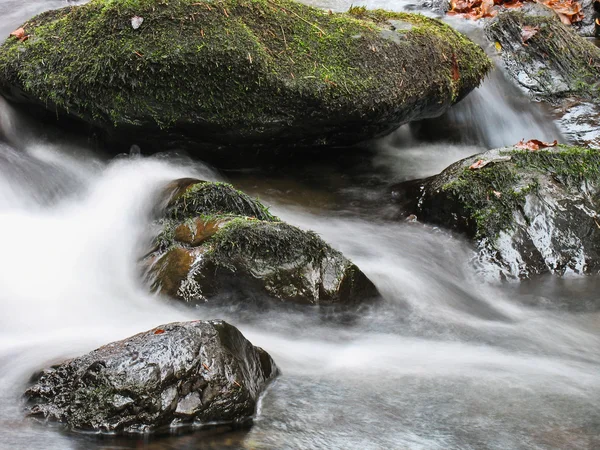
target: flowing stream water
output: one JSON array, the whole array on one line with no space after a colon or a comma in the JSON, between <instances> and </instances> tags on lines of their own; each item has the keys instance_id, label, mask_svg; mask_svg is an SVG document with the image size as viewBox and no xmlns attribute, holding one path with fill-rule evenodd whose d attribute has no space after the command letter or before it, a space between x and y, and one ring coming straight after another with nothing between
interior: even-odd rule
<instances>
[{"instance_id":1,"label":"flowing stream water","mask_svg":"<svg viewBox=\"0 0 600 450\"><path fill-rule=\"evenodd\" d=\"M57 139L42 126L16 112L0 98L0 449L183 449L214 448L277 449L600 449L600 277L545 278L522 284L495 283L491 267L472 267L473 249L459 237L438 230L398 221L386 199L390 183L435 174L452 162L488 148L512 144L523 138L562 139L560 132L541 106L530 102L497 71L445 117L418 128L405 126L390 136L370 144L363 154L308 162L305 167L278 167L276 171L253 168L223 172L179 155L102 157L67 135ZM360 266L382 292L385 302L350 325L326 321L314 315L275 311L258 313L224 308L187 309L149 292L136 271L136 261L152 233L150 214L159 188L169 181L184 176L230 181L269 204L273 212L293 224L316 231ZM221 430L148 438L119 438L70 433L24 420L22 394L32 374L40 368L169 321L222 318L238 326L251 342L268 350L283 372L263 396L253 428L228 432ZM5 35L36 12L65 5L59 0L0 0L0 35ZM408 4L370 1L368 7L404 8ZM349 2L334 0L319 4L332 9L347 9ZM472 27L467 32L478 40L479 30Z\"/></svg>"}]
</instances>

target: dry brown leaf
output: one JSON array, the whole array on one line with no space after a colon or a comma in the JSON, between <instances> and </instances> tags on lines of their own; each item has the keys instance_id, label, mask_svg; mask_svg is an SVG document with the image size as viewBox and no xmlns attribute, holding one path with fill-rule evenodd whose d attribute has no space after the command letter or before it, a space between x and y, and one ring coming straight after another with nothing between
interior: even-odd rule
<instances>
[{"instance_id":1,"label":"dry brown leaf","mask_svg":"<svg viewBox=\"0 0 600 450\"><path fill-rule=\"evenodd\" d=\"M494 17L497 13L495 6L500 6L506 8L519 8L526 2L535 2L540 3L554 10L559 16L564 24L569 24L581 21L584 17L581 4L576 0L451 0L449 15L458 15L475 20L485 17Z\"/></svg>"},{"instance_id":2,"label":"dry brown leaf","mask_svg":"<svg viewBox=\"0 0 600 450\"><path fill-rule=\"evenodd\" d=\"M459 67L457 61L456 56L453 52L452 57L452 71L453 81L457 82L460 78L460 74Z\"/></svg>"},{"instance_id":3,"label":"dry brown leaf","mask_svg":"<svg viewBox=\"0 0 600 450\"><path fill-rule=\"evenodd\" d=\"M525 43L535 35L536 35L540 28L539 26L530 26L526 25L522 27L522 31L521 34L523 43Z\"/></svg>"},{"instance_id":4,"label":"dry brown leaf","mask_svg":"<svg viewBox=\"0 0 600 450\"><path fill-rule=\"evenodd\" d=\"M28 39L29 37L30 36L26 35L24 28L21 27L14 31L10 33L10 36L16 37L18 40L22 42Z\"/></svg>"},{"instance_id":5,"label":"dry brown leaf","mask_svg":"<svg viewBox=\"0 0 600 450\"><path fill-rule=\"evenodd\" d=\"M477 170L484 167L489 163L481 159L471 165L468 169L471 170Z\"/></svg>"},{"instance_id":6,"label":"dry brown leaf","mask_svg":"<svg viewBox=\"0 0 600 450\"><path fill-rule=\"evenodd\" d=\"M516 148L528 150L532 151L536 151L543 148L554 147L558 145L557 139L550 143L541 141L539 140L533 139L526 142L522 140L517 144L515 146Z\"/></svg>"},{"instance_id":7,"label":"dry brown leaf","mask_svg":"<svg viewBox=\"0 0 600 450\"><path fill-rule=\"evenodd\" d=\"M154 332L155 335L161 334L165 333L165 330L161 329L156 329Z\"/></svg>"}]
</instances>

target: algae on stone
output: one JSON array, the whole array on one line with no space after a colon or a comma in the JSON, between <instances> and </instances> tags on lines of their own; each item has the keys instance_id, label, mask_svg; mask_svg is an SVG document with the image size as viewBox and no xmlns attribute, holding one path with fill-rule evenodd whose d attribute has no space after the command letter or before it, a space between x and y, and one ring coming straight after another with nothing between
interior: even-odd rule
<instances>
[{"instance_id":1,"label":"algae on stone","mask_svg":"<svg viewBox=\"0 0 600 450\"><path fill-rule=\"evenodd\" d=\"M13 100L36 102L54 112L78 117L115 135L128 136L144 128L145 132L135 137L151 141L167 132L189 136L193 141L218 146L349 144L388 132L407 121L437 115L478 85L491 66L482 49L440 21L406 13L370 12L333 14L290 0L93 0L86 4L41 14L22 25L29 37L24 43L10 37L0 48L0 91ZM145 18L141 26L134 30L130 22L133 15Z\"/></svg>"},{"instance_id":2,"label":"algae on stone","mask_svg":"<svg viewBox=\"0 0 600 450\"><path fill-rule=\"evenodd\" d=\"M405 212L416 214L419 220L435 224L464 233L478 244L481 260L499 265L501 276L525 278L538 273L590 273L600 271L600 220L597 213L600 209L600 151L577 147L560 146L533 152L514 148L494 150L467 158L452 165L439 174L428 179L397 186L397 190L407 189L413 197ZM472 164L482 159L487 165L477 170L468 169Z\"/></svg>"}]
</instances>

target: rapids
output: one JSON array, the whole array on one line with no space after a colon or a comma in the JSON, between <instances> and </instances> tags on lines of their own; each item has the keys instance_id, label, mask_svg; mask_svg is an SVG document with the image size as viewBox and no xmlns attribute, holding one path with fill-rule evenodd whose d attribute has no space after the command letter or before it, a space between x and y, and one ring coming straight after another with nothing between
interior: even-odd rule
<instances>
[{"instance_id":1,"label":"rapids","mask_svg":"<svg viewBox=\"0 0 600 450\"><path fill-rule=\"evenodd\" d=\"M531 103L497 71L437 124L452 124L426 142L407 126L369 146L363 156L349 156L268 170L256 169L221 171L181 155L124 155L109 160L68 136L58 137L0 100L0 449L189 449L193 448L320 449L600 449L600 309L598 277L547 278L520 284L490 282L489 267L472 267L473 250L461 238L439 230L398 222L384 200L387 186L394 182L435 174L452 162L491 147L513 144L523 138L564 139L540 104ZM279 311L257 314L235 309L207 307L194 310L181 307L150 293L135 268L152 232L150 215L158 189L171 179L188 176L229 181L266 202L273 212L294 225L314 230L352 259L375 282L386 301L351 324L330 323L315 316ZM238 326L247 338L270 353L283 372L264 395L253 428L226 433L219 430L153 438L117 438L68 433L23 420L22 393L31 375L40 368L169 321L222 318ZM0 35L4 35L34 13L66 5L64 1L0 0ZM409 4L370 0L368 7L404 8ZM316 2L326 8L347 9L348 1L326 0ZM481 43L478 28L465 30Z\"/></svg>"}]
</instances>

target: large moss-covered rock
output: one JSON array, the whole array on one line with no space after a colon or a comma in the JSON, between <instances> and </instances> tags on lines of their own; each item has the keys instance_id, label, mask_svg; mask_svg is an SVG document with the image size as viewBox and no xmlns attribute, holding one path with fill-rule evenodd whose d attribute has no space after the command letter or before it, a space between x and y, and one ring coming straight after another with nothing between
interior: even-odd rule
<instances>
[{"instance_id":1,"label":"large moss-covered rock","mask_svg":"<svg viewBox=\"0 0 600 450\"><path fill-rule=\"evenodd\" d=\"M452 165L441 173L428 179L401 184L395 187L395 197L403 200L405 214L415 214L420 221L436 224L465 234L476 242L481 261L497 265L500 276L524 278L541 273L596 273L600 271L600 173L600 151L575 147L559 146L533 152L514 148L494 150L465 159ZM469 169L474 163L479 163L480 169Z\"/></svg>"},{"instance_id":2,"label":"large moss-covered rock","mask_svg":"<svg viewBox=\"0 0 600 450\"><path fill-rule=\"evenodd\" d=\"M160 223L161 231L156 240L156 248L146 259L149 278L154 288L163 294L192 303L212 303L241 302L254 304L281 303L311 304L321 306L349 306L368 303L379 296L377 290L371 282L354 264L312 232L301 230L276 218L258 201L226 184L184 179L171 184L168 190L172 193L172 198Z\"/></svg>"},{"instance_id":3,"label":"large moss-covered rock","mask_svg":"<svg viewBox=\"0 0 600 450\"><path fill-rule=\"evenodd\" d=\"M486 35L500 49L507 71L522 88L539 98L552 101L568 96L599 99L598 81L600 77L600 49L591 42L579 36L571 26L563 25L557 15L551 10L541 5L532 5L526 11L510 10L501 13L486 26ZM524 41L524 30L535 33Z\"/></svg>"},{"instance_id":4,"label":"large moss-covered rock","mask_svg":"<svg viewBox=\"0 0 600 450\"><path fill-rule=\"evenodd\" d=\"M440 21L417 15L353 8L349 14L330 13L290 0L93 0L87 4L41 14L22 25L29 38L23 42L12 36L0 48L0 92L12 100L42 105L54 114L76 117L107 131L114 138L161 148L163 141L188 139L207 149L231 145L238 147L349 144L391 131L406 121L438 115L477 86L491 65L481 48Z\"/></svg>"},{"instance_id":5,"label":"large moss-covered rock","mask_svg":"<svg viewBox=\"0 0 600 450\"><path fill-rule=\"evenodd\" d=\"M217 422L244 422L254 415L258 399L266 384L278 373L275 363L265 351L252 345L236 328L222 321L197 321L166 324L121 341L112 343L50 369L45 370L25 394L29 401L29 415L63 423L71 428L87 431L136 433L154 431L167 426L200 425Z\"/></svg>"}]
</instances>

